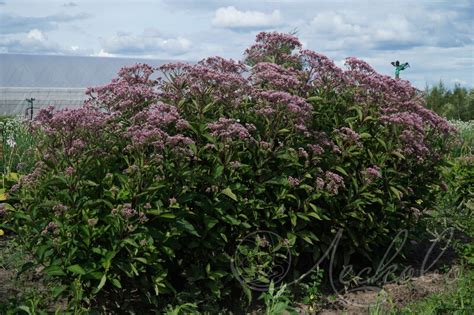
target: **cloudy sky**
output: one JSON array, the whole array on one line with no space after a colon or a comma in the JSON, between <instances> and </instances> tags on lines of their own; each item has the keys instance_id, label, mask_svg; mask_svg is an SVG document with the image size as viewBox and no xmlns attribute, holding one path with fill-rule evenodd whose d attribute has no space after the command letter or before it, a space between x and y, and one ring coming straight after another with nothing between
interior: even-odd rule
<instances>
[{"instance_id":1,"label":"cloudy sky","mask_svg":"<svg viewBox=\"0 0 474 315\"><path fill-rule=\"evenodd\" d=\"M393 75L393 68L389 63L397 59L403 62L408 61L412 67L401 74L419 88L443 80L448 86L457 83L470 87L474 86L474 0L441 1L437 0L406 1L402 0L355 0L351 1L333 0L241 0L237 1L217 0L136 0L132 1L92 0L36 0L0 0L0 53L51 54L114 57L135 57L197 61L204 57L216 55L240 59L245 48L252 44L256 34L261 31L296 32L305 47L327 55L342 67L344 57L355 56L367 61L381 73Z\"/></svg>"}]
</instances>

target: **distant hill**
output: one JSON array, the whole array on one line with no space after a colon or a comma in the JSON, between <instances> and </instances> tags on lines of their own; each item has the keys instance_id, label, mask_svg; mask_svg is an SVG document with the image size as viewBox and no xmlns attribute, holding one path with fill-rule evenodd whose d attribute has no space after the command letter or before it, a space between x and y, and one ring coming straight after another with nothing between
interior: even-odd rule
<instances>
[{"instance_id":1,"label":"distant hill","mask_svg":"<svg viewBox=\"0 0 474 315\"><path fill-rule=\"evenodd\" d=\"M35 55L4 54L0 54L0 87L49 87L72 88L82 88L106 84L113 78L116 77L118 71L121 67L138 63L146 63L155 66L170 62L172 60L156 60L117 58L95 57L59 56Z\"/></svg>"}]
</instances>

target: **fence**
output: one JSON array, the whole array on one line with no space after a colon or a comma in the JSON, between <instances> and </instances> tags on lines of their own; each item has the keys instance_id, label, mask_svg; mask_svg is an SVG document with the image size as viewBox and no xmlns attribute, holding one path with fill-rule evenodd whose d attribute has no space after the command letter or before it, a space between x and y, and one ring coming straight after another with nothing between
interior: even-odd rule
<instances>
[{"instance_id":1,"label":"fence","mask_svg":"<svg viewBox=\"0 0 474 315\"><path fill-rule=\"evenodd\" d=\"M31 104L26 100L30 99L34 99L33 104L33 113L37 112L40 109L52 105L57 109L68 108L76 108L81 106L87 98L85 94L85 88L44 88L12 87L0 87L0 115L29 116Z\"/></svg>"}]
</instances>

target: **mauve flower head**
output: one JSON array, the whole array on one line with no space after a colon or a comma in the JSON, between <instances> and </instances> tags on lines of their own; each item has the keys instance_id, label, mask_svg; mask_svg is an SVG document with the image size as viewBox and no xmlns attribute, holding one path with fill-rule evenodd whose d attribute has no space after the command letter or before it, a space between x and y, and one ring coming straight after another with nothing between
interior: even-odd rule
<instances>
[{"instance_id":1,"label":"mauve flower head","mask_svg":"<svg viewBox=\"0 0 474 315\"><path fill-rule=\"evenodd\" d=\"M290 185L291 186L295 187L300 185L301 181L299 179L291 177L290 175L288 178L288 182Z\"/></svg>"},{"instance_id":2,"label":"mauve flower head","mask_svg":"<svg viewBox=\"0 0 474 315\"><path fill-rule=\"evenodd\" d=\"M173 197L169 199L169 202L170 206L175 205L177 203L177 199Z\"/></svg>"},{"instance_id":3,"label":"mauve flower head","mask_svg":"<svg viewBox=\"0 0 474 315\"><path fill-rule=\"evenodd\" d=\"M236 169L240 167L241 165L242 164L238 161L232 161L229 163L231 168L234 169Z\"/></svg>"},{"instance_id":4,"label":"mauve flower head","mask_svg":"<svg viewBox=\"0 0 474 315\"><path fill-rule=\"evenodd\" d=\"M283 65L286 64L297 64L297 58L291 53L296 49L302 46L298 38L293 35L275 32L261 32L256 37L256 43L249 48L245 50L245 63L252 65L261 62L265 62L272 60L277 64Z\"/></svg>"},{"instance_id":5,"label":"mauve flower head","mask_svg":"<svg viewBox=\"0 0 474 315\"><path fill-rule=\"evenodd\" d=\"M144 223L148 221L148 219L145 213L141 212L140 212L138 216L138 219L140 223Z\"/></svg>"},{"instance_id":6,"label":"mauve flower head","mask_svg":"<svg viewBox=\"0 0 474 315\"><path fill-rule=\"evenodd\" d=\"M324 149L319 145L313 144L308 144L308 147L313 154L313 155L318 156L323 154L324 153Z\"/></svg>"},{"instance_id":7,"label":"mauve flower head","mask_svg":"<svg viewBox=\"0 0 474 315\"><path fill-rule=\"evenodd\" d=\"M267 150L271 148L272 146L270 142L263 141L259 141L258 144L265 150Z\"/></svg>"},{"instance_id":8,"label":"mauve flower head","mask_svg":"<svg viewBox=\"0 0 474 315\"><path fill-rule=\"evenodd\" d=\"M62 204L58 204L52 207L53 211L58 212L63 212L67 210L68 208L68 207Z\"/></svg>"},{"instance_id":9,"label":"mauve flower head","mask_svg":"<svg viewBox=\"0 0 474 315\"><path fill-rule=\"evenodd\" d=\"M133 209L131 204L130 203L126 203L122 205L120 209L121 213L122 216L126 219L128 219L136 215L137 213L138 212L134 209Z\"/></svg>"},{"instance_id":10,"label":"mauve flower head","mask_svg":"<svg viewBox=\"0 0 474 315\"><path fill-rule=\"evenodd\" d=\"M10 192L13 193L17 192L20 188L20 184L16 183L18 184L14 184L10 189Z\"/></svg>"},{"instance_id":11,"label":"mauve flower head","mask_svg":"<svg viewBox=\"0 0 474 315\"><path fill-rule=\"evenodd\" d=\"M45 235L46 234L49 232L51 232L56 235L59 234L59 228L58 224L52 221L50 222L49 222L47 226L42 230L41 234Z\"/></svg>"},{"instance_id":12,"label":"mauve flower head","mask_svg":"<svg viewBox=\"0 0 474 315\"><path fill-rule=\"evenodd\" d=\"M298 149L298 155L301 157L306 158L304 159L308 158L309 154L308 153L304 148L300 147Z\"/></svg>"},{"instance_id":13,"label":"mauve flower head","mask_svg":"<svg viewBox=\"0 0 474 315\"><path fill-rule=\"evenodd\" d=\"M346 127L342 127L334 130L334 133L340 136L343 140L343 141L347 142L351 144L354 144L358 146L362 146L361 142L360 141L360 135L356 132L350 128Z\"/></svg>"},{"instance_id":14,"label":"mauve flower head","mask_svg":"<svg viewBox=\"0 0 474 315\"><path fill-rule=\"evenodd\" d=\"M299 72L293 69L287 69L279 65L273 63L267 62L260 62L252 67L252 74L249 78L253 85L259 87L264 87L268 89L289 91L293 90L297 90L302 84L298 77Z\"/></svg>"},{"instance_id":15,"label":"mauve flower head","mask_svg":"<svg viewBox=\"0 0 474 315\"><path fill-rule=\"evenodd\" d=\"M317 88L322 87L334 89L339 88L344 83L343 72L340 68L335 65L334 62L324 55L315 52L310 50L302 50L298 55L301 64L304 70L305 77L308 87L308 88L317 87Z\"/></svg>"},{"instance_id":16,"label":"mauve flower head","mask_svg":"<svg viewBox=\"0 0 474 315\"><path fill-rule=\"evenodd\" d=\"M98 219L96 218L92 218L88 219L88 224L90 227L94 227L98 222Z\"/></svg>"},{"instance_id":17,"label":"mauve flower head","mask_svg":"<svg viewBox=\"0 0 474 315\"><path fill-rule=\"evenodd\" d=\"M247 142L253 139L250 133L251 131L256 130L254 126L249 124L243 125L239 123L234 119L225 118L221 117L217 122L211 123L207 125L211 132L211 136L219 137L224 140L243 140Z\"/></svg>"},{"instance_id":18,"label":"mauve flower head","mask_svg":"<svg viewBox=\"0 0 474 315\"><path fill-rule=\"evenodd\" d=\"M118 72L118 77L112 80L112 82L104 86L90 88L85 92L90 97L86 102L87 105L100 108L105 108L111 111L119 112L125 115L132 115L141 110L149 104L155 101L158 97L156 87L159 81L150 78L154 70L151 66L144 64L137 64L132 66L123 68Z\"/></svg>"},{"instance_id":19,"label":"mauve flower head","mask_svg":"<svg viewBox=\"0 0 474 315\"><path fill-rule=\"evenodd\" d=\"M326 186L326 190L331 193L336 195L337 193L338 195L338 190L345 187L344 181L342 177L339 175L335 173L328 171L325 172Z\"/></svg>"},{"instance_id":20,"label":"mauve flower head","mask_svg":"<svg viewBox=\"0 0 474 315\"><path fill-rule=\"evenodd\" d=\"M75 173L75 169L72 167L70 166L65 169L65 173L68 175L73 175Z\"/></svg>"},{"instance_id":21,"label":"mauve flower head","mask_svg":"<svg viewBox=\"0 0 474 315\"><path fill-rule=\"evenodd\" d=\"M124 135L130 138L135 148L141 149L145 146L153 146L157 151L162 151L167 147L172 148L174 152L184 153L189 151L183 151L194 141L180 133L176 133L177 130L185 130L189 127L189 123L182 118L175 106L162 103L158 103L150 106L132 117L133 125L128 127Z\"/></svg>"},{"instance_id":22,"label":"mauve flower head","mask_svg":"<svg viewBox=\"0 0 474 315\"><path fill-rule=\"evenodd\" d=\"M316 188L319 190L323 190L325 186L325 183L323 178L319 177L317 177L316 180Z\"/></svg>"},{"instance_id":23,"label":"mauve flower head","mask_svg":"<svg viewBox=\"0 0 474 315\"><path fill-rule=\"evenodd\" d=\"M365 182L369 184L373 182L375 179L383 177L382 176L380 170L381 169L377 166L372 166L367 168L363 171L362 172L364 179Z\"/></svg>"},{"instance_id":24,"label":"mauve flower head","mask_svg":"<svg viewBox=\"0 0 474 315\"><path fill-rule=\"evenodd\" d=\"M289 119L293 121L295 125L300 125L311 119L313 107L307 103L305 99L299 96L282 91L271 91L259 90L261 91L256 91L254 97L259 101L256 109L261 109L263 108L270 109L269 113L284 113ZM257 113L265 115L265 112L257 111Z\"/></svg>"}]
</instances>

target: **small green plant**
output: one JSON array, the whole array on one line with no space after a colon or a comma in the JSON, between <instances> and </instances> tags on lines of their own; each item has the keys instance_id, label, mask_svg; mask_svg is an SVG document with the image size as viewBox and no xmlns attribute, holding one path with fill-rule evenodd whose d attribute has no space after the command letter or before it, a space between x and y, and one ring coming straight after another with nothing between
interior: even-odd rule
<instances>
[{"instance_id":1,"label":"small green plant","mask_svg":"<svg viewBox=\"0 0 474 315\"><path fill-rule=\"evenodd\" d=\"M198 314L198 308L196 304L192 303L186 303L176 306L169 306L166 310L165 315L173 315L192 314Z\"/></svg>"},{"instance_id":2,"label":"small green plant","mask_svg":"<svg viewBox=\"0 0 474 315\"><path fill-rule=\"evenodd\" d=\"M309 275L309 279L299 285L299 290L303 291L301 292L303 297L302 301L305 305L309 306L309 311L312 312L316 311L317 305L321 298L322 294L321 288L321 284L324 275L324 271L318 267Z\"/></svg>"},{"instance_id":3,"label":"small green plant","mask_svg":"<svg viewBox=\"0 0 474 315\"><path fill-rule=\"evenodd\" d=\"M265 315L278 315L286 313L291 314L298 314L295 309L291 305L291 301L288 295L288 291L286 289L286 284L282 285L276 292L275 286L273 282L271 282L269 287L268 292L263 292L259 298L263 300L265 307Z\"/></svg>"}]
</instances>

